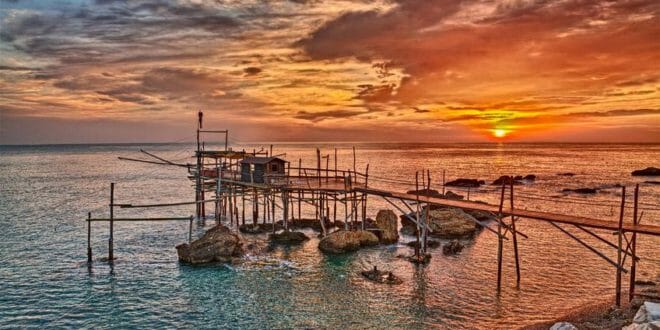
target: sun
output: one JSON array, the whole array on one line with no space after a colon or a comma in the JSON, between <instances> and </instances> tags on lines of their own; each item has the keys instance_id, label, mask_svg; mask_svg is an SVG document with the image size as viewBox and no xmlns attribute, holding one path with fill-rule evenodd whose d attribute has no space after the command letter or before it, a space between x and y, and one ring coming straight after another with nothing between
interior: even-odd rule
<instances>
[{"instance_id":1,"label":"sun","mask_svg":"<svg viewBox=\"0 0 660 330\"><path fill-rule=\"evenodd\" d=\"M500 138L504 137L507 133L507 131L503 129L495 129L493 132L494 136L498 138Z\"/></svg>"}]
</instances>

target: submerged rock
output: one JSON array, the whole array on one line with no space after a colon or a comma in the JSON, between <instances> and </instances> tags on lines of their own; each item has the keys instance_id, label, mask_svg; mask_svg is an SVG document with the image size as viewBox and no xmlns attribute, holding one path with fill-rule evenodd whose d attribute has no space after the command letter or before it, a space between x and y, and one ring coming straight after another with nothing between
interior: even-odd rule
<instances>
[{"instance_id":1,"label":"submerged rock","mask_svg":"<svg viewBox=\"0 0 660 330\"><path fill-rule=\"evenodd\" d=\"M239 232L246 234L252 234L273 233L273 224L269 223L264 224L243 224L239 226ZM284 227L279 223L275 223L275 230L280 230Z\"/></svg>"},{"instance_id":2,"label":"submerged rock","mask_svg":"<svg viewBox=\"0 0 660 330\"><path fill-rule=\"evenodd\" d=\"M572 192L582 194L594 194L598 192L598 189L594 188L582 188L572 189L566 188L561 191L563 192Z\"/></svg>"},{"instance_id":3,"label":"submerged rock","mask_svg":"<svg viewBox=\"0 0 660 330\"><path fill-rule=\"evenodd\" d=\"M357 250L362 247L377 245L379 242L378 237L374 234L370 232L361 230L351 231L339 230L328 235L319 241L319 249L327 253L339 254Z\"/></svg>"},{"instance_id":4,"label":"submerged rock","mask_svg":"<svg viewBox=\"0 0 660 330\"><path fill-rule=\"evenodd\" d=\"M427 240L427 247L430 248L436 248L440 246L440 242L435 240ZM417 241L411 241L407 243L406 244L406 245L413 248L420 247L421 244L418 244Z\"/></svg>"},{"instance_id":5,"label":"submerged rock","mask_svg":"<svg viewBox=\"0 0 660 330\"><path fill-rule=\"evenodd\" d=\"M513 182L514 185L520 185L522 184L521 179L522 181L522 177L518 177L514 178L515 177L508 176L504 175L506 176L502 176L497 179L493 181L492 185L509 185Z\"/></svg>"},{"instance_id":6,"label":"submerged rock","mask_svg":"<svg viewBox=\"0 0 660 330\"><path fill-rule=\"evenodd\" d=\"M443 246L443 254L448 255L454 255L460 252L461 252L464 247L464 245L457 240L453 240Z\"/></svg>"},{"instance_id":7,"label":"submerged rock","mask_svg":"<svg viewBox=\"0 0 660 330\"><path fill-rule=\"evenodd\" d=\"M431 254L427 253L427 254L417 256L415 255L410 256L406 257L407 260L413 263L420 264L427 264L430 262L431 258Z\"/></svg>"},{"instance_id":8,"label":"submerged rock","mask_svg":"<svg viewBox=\"0 0 660 330\"><path fill-rule=\"evenodd\" d=\"M556 175L560 176L564 176L571 177L575 175L575 173L569 172L562 172L564 173L559 173Z\"/></svg>"},{"instance_id":9,"label":"submerged rock","mask_svg":"<svg viewBox=\"0 0 660 330\"><path fill-rule=\"evenodd\" d=\"M304 233L295 231L283 231L279 233L269 234L269 238L272 242L286 244L299 244L310 239Z\"/></svg>"},{"instance_id":10,"label":"submerged rock","mask_svg":"<svg viewBox=\"0 0 660 330\"><path fill-rule=\"evenodd\" d=\"M482 180L472 179L460 178L446 183L445 185L447 186L462 187L478 187L486 183Z\"/></svg>"},{"instance_id":11,"label":"submerged rock","mask_svg":"<svg viewBox=\"0 0 660 330\"><path fill-rule=\"evenodd\" d=\"M241 238L224 225L219 225L210 229L200 238L189 244L185 243L176 246L178 256L181 261L193 264L198 264L214 262L229 262L234 258L242 256L243 252Z\"/></svg>"},{"instance_id":12,"label":"submerged rock","mask_svg":"<svg viewBox=\"0 0 660 330\"><path fill-rule=\"evenodd\" d=\"M646 169L638 170L633 171L631 174L633 176L660 176L660 168L652 167L647 167Z\"/></svg>"},{"instance_id":13,"label":"submerged rock","mask_svg":"<svg viewBox=\"0 0 660 330\"><path fill-rule=\"evenodd\" d=\"M377 214L375 222L375 226L380 230L378 234L380 242L384 244L389 244L397 242L399 237L397 229L398 226L396 214L390 210L380 210Z\"/></svg>"},{"instance_id":14,"label":"submerged rock","mask_svg":"<svg viewBox=\"0 0 660 330\"><path fill-rule=\"evenodd\" d=\"M416 195L434 197L440 197L444 196L438 191L433 189L421 189L419 190L413 190L407 191L407 194L411 194Z\"/></svg>"},{"instance_id":15,"label":"submerged rock","mask_svg":"<svg viewBox=\"0 0 660 330\"><path fill-rule=\"evenodd\" d=\"M390 271L382 271L378 270L376 266L372 270L366 271L361 271L361 275L369 280L377 283L388 284L399 284L403 282L401 279L396 276Z\"/></svg>"}]
</instances>

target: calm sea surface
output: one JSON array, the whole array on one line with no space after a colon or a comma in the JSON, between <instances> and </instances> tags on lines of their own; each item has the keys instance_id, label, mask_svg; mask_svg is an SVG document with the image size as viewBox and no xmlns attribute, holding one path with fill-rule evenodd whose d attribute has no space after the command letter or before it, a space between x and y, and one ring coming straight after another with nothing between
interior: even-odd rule
<instances>
[{"instance_id":1,"label":"calm sea surface","mask_svg":"<svg viewBox=\"0 0 660 330\"><path fill-rule=\"evenodd\" d=\"M108 227L95 223L92 234L95 261L89 268L86 262L86 216L107 217L110 182L115 182L117 203L145 203L191 201L195 197L185 169L117 160L117 156L141 157L140 147L177 162L194 162L189 156L193 145L181 144L153 145L0 146L0 328L351 328L512 328L549 320L588 303L610 299L614 292L615 268L546 223L523 219L518 226L530 238L519 240L522 262L522 283L516 288L512 244L505 240L502 295L496 295L497 236L484 230L457 256L443 256L441 250L434 250L431 264L420 268L396 257L413 252L402 243L414 239L404 236L399 244L377 247L341 256L326 256L319 252L316 237L299 247L277 247L265 255L248 256L238 265L187 266L178 262L174 246L187 241L187 223L120 223L115 226L115 262L112 267L99 259L107 255ZM538 175L535 183L517 187L516 206L616 220L622 192L615 184L627 185L630 203L633 184L656 179L630 176L631 170L660 165L660 145L508 144L439 145L357 145L357 167L362 170L369 163L373 186L404 191L413 188L400 181L414 181L415 170L430 169L434 184L440 182L444 169L448 180L463 177L493 180L502 175ZM644 237L638 240L640 277L653 277L660 273L659 239ZM660 224L660 185L641 184L640 200L644 223ZM397 286L381 286L366 281L357 273L374 265L398 274L405 282ZM315 145L275 145L275 153L284 153L294 165L302 157L304 165L315 166ZM118 209L115 216L190 216L195 210L190 206L154 209ZM601 187L600 193L589 197L561 194L562 188ZM470 192L470 198L496 203L497 193L490 187ZM339 169L352 167L351 145L339 145ZM369 200L369 216L387 205L375 197ZM213 224L208 220L206 227L195 225L194 235L200 235ZM599 248L615 258L615 251L590 239ZM331 145L320 145L323 153L334 153ZM589 239L589 235L567 228L580 237ZM557 176L561 172L574 172L574 177ZM626 221L631 221L632 210L626 209Z\"/></svg>"}]
</instances>

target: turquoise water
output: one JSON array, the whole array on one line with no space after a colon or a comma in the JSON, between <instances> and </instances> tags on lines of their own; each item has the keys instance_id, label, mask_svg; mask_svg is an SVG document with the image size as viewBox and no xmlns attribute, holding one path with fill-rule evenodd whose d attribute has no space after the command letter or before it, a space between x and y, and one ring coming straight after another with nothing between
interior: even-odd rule
<instances>
[{"instance_id":1,"label":"turquoise water","mask_svg":"<svg viewBox=\"0 0 660 330\"><path fill-rule=\"evenodd\" d=\"M485 230L471 242L459 256L446 257L437 249L429 266L416 267L396 256L412 252L402 244L377 247L342 256L327 257L318 251L316 237L299 247L266 249L265 237L247 237L267 251L232 265L189 266L178 263L174 246L187 240L187 223L120 223L115 226L115 261L112 266L101 260L107 253L107 227L96 223L92 233L95 262L89 267L86 262L86 216L107 217L110 182L116 182L117 203L139 203L192 201L193 190L184 169L120 161L117 156L139 157L139 147L177 161L187 162L191 145L165 145L108 145L0 147L0 328L416 328L513 328L554 318L584 304L610 298L614 291L614 268L547 224L523 220L518 228L531 237L520 241L523 277L520 288L516 288L510 241L505 246L504 282L501 296L495 293L497 238ZM374 186L402 190L412 187L379 179L385 177L411 181L415 171L429 168L436 183L445 168L448 178L471 177L492 180L503 174L537 174L537 182L520 188L516 204L525 207L615 220L621 191L614 184L632 185L651 179L630 177L632 170L654 165L660 157L660 145L507 145L487 144L477 145L358 145L358 168L369 163ZM660 241L646 237L639 239L640 277L660 274L660 257L654 248ZM660 187L642 183L643 222L659 224ZM381 286L364 281L357 272L375 265L396 272L405 282L397 286ZM310 145L275 145L276 153L285 153L290 161L313 165L315 153ZM117 210L115 216L189 216L195 211L190 206L163 209ZM560 194L561 189L585 186L604 188L598 195L586 197ZM495 202L497 193L488 188L471 192L471 198ZM340 168L352 167L350 146L340 145ZM386 206L381 200L370 199L369 215ZM558 172L575 172L575 177L557 177ZM194 233L199 236L206 228L196 223ZM615 252L595 243L611 257ZM325 153L332 153L331 146L321 146ZM579 237L588 237L572 229Z\"/></svg>"}]
</instances>

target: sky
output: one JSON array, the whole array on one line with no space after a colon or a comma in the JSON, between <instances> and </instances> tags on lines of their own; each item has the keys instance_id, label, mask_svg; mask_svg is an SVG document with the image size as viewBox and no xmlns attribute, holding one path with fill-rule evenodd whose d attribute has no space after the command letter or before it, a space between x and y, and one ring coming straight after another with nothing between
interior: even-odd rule
<instances>
[{"instance_id":1,"label":"sky","mask_svg":"<svg viewBox=\"0 0 660 330\"><path fill-rule=\"evenodd\" d=\"M371 1L316 0L126 0L0 0L0 144L151 142L190 141L194 135L198 111L204 111L205 128L229 129L233 141L311 142L315 141L422 142L660 142L660 0L591 1L587 0L542 1L510 0L393 0Z\"/></svg>"}]
</instances>

